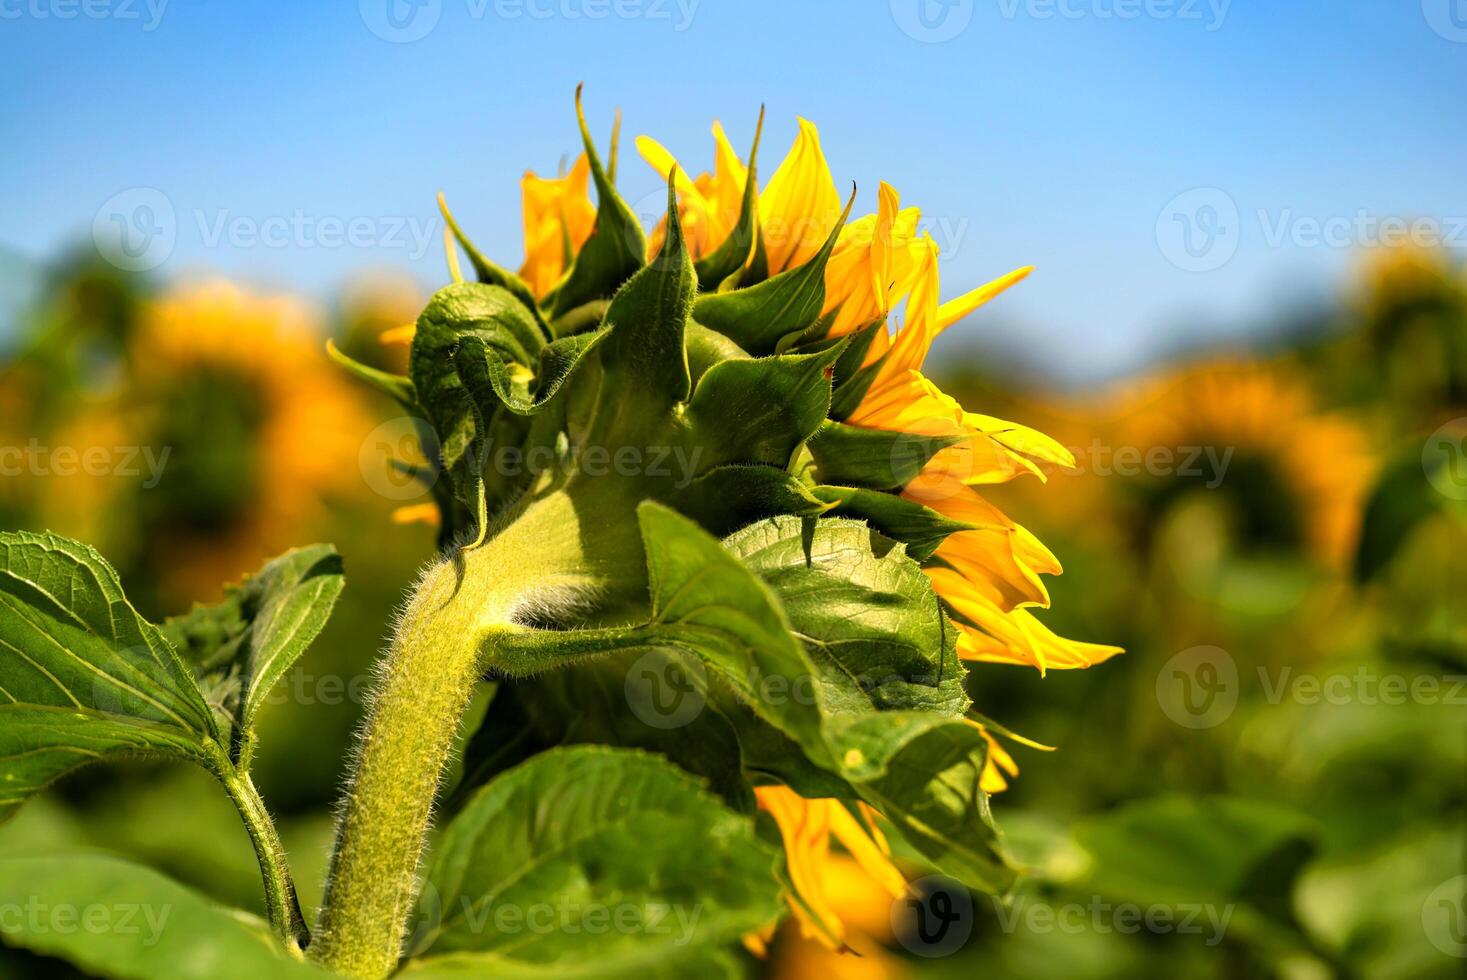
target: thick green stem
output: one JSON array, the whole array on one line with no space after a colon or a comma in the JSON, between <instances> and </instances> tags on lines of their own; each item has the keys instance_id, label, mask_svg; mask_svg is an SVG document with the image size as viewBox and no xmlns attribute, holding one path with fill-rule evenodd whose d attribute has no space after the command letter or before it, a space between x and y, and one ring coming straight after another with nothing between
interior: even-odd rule
<instances>
[{"instance_id":1,"label":"thick green stem","mask_svg":"<svg viewBox=\"0 0 1467 980\"><path fill-rule=\"evenodd\" d=\"M290 874L286 854L275 827L248 773L229 768L221 777L249 833L262 872L268 917L276 933L295 951L300 951L309 943L310 935L300 908L293 880Z\"/></svg>"},{"instance_id":2,"label":"thick green stem","mask_svg":"<svg viewBox=\"0 0 1467 980\"><path fill-rule=\"evenodd\" d=\"M493 634L514 627L511 619L527 598L546 599L560 591L585 587L577 516L571 503L559 495L537 502L482 547L430 567L405 610L374 693L370 717L359 739L356 766L345 796L312 957L341 974L373 980L389 975L396 967L417 890L417 874L431 815L432 803L474 685L490 664Z\"/></svg>"}]
</instances>

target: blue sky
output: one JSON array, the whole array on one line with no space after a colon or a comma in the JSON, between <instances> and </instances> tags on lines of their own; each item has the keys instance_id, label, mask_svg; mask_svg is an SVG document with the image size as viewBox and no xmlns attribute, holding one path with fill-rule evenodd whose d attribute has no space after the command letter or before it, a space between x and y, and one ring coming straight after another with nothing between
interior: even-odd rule
<instances>
[{"instance_id":1,"label":"blue sky","mask_svg":"<svg viewBox=\"0 0 1467 980\"><path fill-rule=\"evenodd\" d=\"M868 211L882 178L923 209L946 255L943 280L950 295L1027 262L1039 268L1030 280L943 340L953 357L982 345L1016 348L1070 376L1093 377L1129 368L1170 347L1266 326L1285 310L1339 288L1358 245L1412 220L1416 234L1467 241L1467 0L625 0L343 0L312 4L271 0L0 0L0 179L6 189L0 224L0 307L14 307L40 263L93 236L94 219L163 203L137 220L172 221L162 277L218 272L325 297L362 269L403 268L428 287L443 279L433 199L441 188L480 247L514 264L521 254L517 180L527 166L545 174L577 149L571 94L583 79L593 128L603 135L620 105L627 135L653 134L692 167L711 164L710 120L721 118L738 147L747 146L760 102L768 103L765 174L788 146L800 114L818 123L837 183L856 182ZM657 177L629 151L621 184L633 201L656 190Z\"/></svg>"}]
</instances>

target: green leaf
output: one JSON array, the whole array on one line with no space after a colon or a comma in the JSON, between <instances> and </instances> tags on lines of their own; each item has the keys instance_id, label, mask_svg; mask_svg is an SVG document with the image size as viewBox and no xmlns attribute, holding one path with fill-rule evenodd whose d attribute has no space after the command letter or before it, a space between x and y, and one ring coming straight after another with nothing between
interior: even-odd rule
<instances>
[{"instance_id":1,"label":"green leaf","mask_svg":"<svg viewBox=\"0 0 1467 980\"><path fill-rule=\"evenodd\" d=\"M686 412L695 438L707 450L702 461L705 468L731 463L760 463L783 468L789 464L796 450L820 428L830 402L832 364L839 354L839 347L822 353L728 360L713 365L701 379Z\"/></svg>"},{"instance_id":2,"label":"green leaf","mask_svg":"<svg viewBox=\"0 0 1467 980\"><path fill-rule=\"evenodd\" d=\"M918 561L928 559L950 534L974 529L974 525L954 520L924 505L890 493L866 489L831 486L815 486L809 491L816 498L832 506L832 514L861 519L888 537L906 544L908 556Z\"/></svg>"},{"instance_id":3,"label":"green leaf","mask_svg":"<svg viewBox=\"0 0 1467 980\"><path fill-rule=\"evenodd\" d=\"M695 263L700 291L707 293L717 290L724 281L740 272L749 259L758 237L758 198L756 168L765 109L761 106L747 169L746 181L741 203L740 214L735 227L715 251Z\"/></svg>"},{"instance_id":4,"label":"green leaf","mask_svg":"<svg viewBox=\"0 0 1467 980\"><path fill-rule=\"evenodd\" d=\"M189 670L157 628L140 617L127 601L114 571L92 548L49 534L0 532L0 805L0 820L7 816L30 795L78 766L111 756L152 753L188 758L212 768L221 753L215 720Z\"/></svg>"},{"instance_id":5,"label":"green leaf","mask_svg":"<svg viewBox=\"0 0 1467 980\"><path fill-rule=\"evenodd\" d=\"M696 287L675 206L669 216L664 243L654 262L639 271L615 294L603 322L612 332L602 347L601 360L606 376L605 391L598 417L607 447L615 444L615 434L641 432L649 425L661 425L666 413L689 397L690 379L684 334ZM636 412L638 419L622 418L622 412ZM669 202L674 200L673 182L668 183Z\"/></svg>"},{"instance_id":6,"label":"green leaf","mask_svg":"<svg viewBox=\"0 0 1467 980\"><path fill-rule=\"evenodd\" d=\"M825 267L854 202L854 191L841 217L818 253L807 262L749 287L726 292L706 293L699 298L694 308L694 317L700 323L725 335L750 353L761 355L772 353L784 338L802 333L819 319L825 300Z\"/></svg>"},{"instance_id":7,"label":"green leaf","mask_svg":"<svg viewBox=\"0 0 1467 980\"><path fill-rule=\"evenodd\" d=\"M597 193L597 213L594 227L577 256L566 277L546 299L552 320L588 302L613 296L644 264L647 249L645 235L636 217L615 189L601 162L587 127L578 85L576 96L576 107L581 134Z\"/></svg>"},{"instance_id":8,"label":"green leaf","mask_svg":"<svg viewBox=\"0 0 1467 980\"><path fill-rule=\"evenodd\" d=\"M443 832L425 893L417 949L443 953L467 951L495 954L527 968L625 962L629 967L692 948L727 944L778 915L778 888L774 876L776 853L756 836L752 821L727 809L696 780L659 757L632 750L584 746L544 752L484 786ZM540 922L541 910L552 917L549 929Z\"/></svg>"},{"instance_id":9,"label":"green leaf","mask_svg":"<svg viewBox=\"0 0 1467 980\"><path fill-rule=\"evenodd\" d=\"M469 482L463 464L476 435L474 406L457 373L454 354L467 339L474 338L496 353L501 362L521 365L528 370L535 366L544 343L539 327L528 309L504 288L476 283L449 284L434 295L420 317L410 356L409 368L417 396L437 432L443 463L457 484Z\"/></svg>"},{"instance_id":10,"label":"green leaf","mask_svg":"<svg viewBox=\"0 0 1467 980\"><path fill-rule=\"evenodd\" d=\"M961 441L961 436L930 436L854 426L827 420L810 440L809 447L815 461L821 482L879 489L900 488L917 476L930 459L938 452Z\"/></svg>"},{"instance_id":11,"label":"green leaf","mask_svg":"<svg viewBox=\"0 0 1467 980\"><path fill-rule=\"evenodd\" d=\"M936 865L977 887L1000 891L1013 880L980 783L988 748L980 731L963 720L968 707L954 631L925 576L902 548L855 521L780 517L754 524L720 543L691 521L659 504L645 501L638 509L648 567L651 620L637 627L559 631L529 630L499 639L500 663L520 674L611 652L672 647L694 655L731 689L761 723L750 726L735 710L718 709L735 724L750 767L807 789L819 783L800 756L834 776L828 783L878 805ZM778 759L780 750L793 750L787 763Z\"/></svg>"},{"instance_id":12,"label":"green leaf","mask_svg":"<svg viewBox=\"0 0 1467 980\"><path fill-rule=\"evenodd\" d=\"M111 856L83 854L0 859L0 907L19 913L0 916L0 933L9 944L70 962L91 975L128 980L252 980L259 977L328 978L329 973L292 957L271 935L267 924L239 910L223 908L152 870Z\"/></svg>"},{"instance_id":13,"label":"green leaf","mask_svg":"<svg viewBox=\"0 0 1467 980\"><path fill-rule=\"evenodd\" d=\"M211 703L224 710L223 721L234 729L234 744L251 731L256 714L274 686L299 659L325 626L344 584L341 557L331 545L319 544L290 551L272 560L241 585L228 588L223 603L194 609L164 623L163 632L187 661L192 663L201 684L209 691Z\"/></svg>"}]
</instances>

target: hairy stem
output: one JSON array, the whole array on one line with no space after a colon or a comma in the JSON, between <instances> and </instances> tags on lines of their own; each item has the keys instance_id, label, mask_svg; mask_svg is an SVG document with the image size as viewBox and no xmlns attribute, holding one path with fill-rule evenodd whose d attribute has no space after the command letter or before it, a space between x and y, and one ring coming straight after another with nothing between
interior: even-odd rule
<instances>
[{"instance_id":1,"label":"hairy stem","mask_svg":"<svg viewBox=\"0 0 1467 980\"><path fill-rule=\"evenodd\" d=\"M417 890L417 873L430 822L433 800L474 685L490 665L493 634L513 627L512 617L524 603L553 595L557 589L583 587L577 517L569 501L557 496L538 501L479 549L459 553L460 561L442 561L428 569L405 610L374 691L370 716L358 740L356 765L345 795L312 957L346 976L378 980L395 970Z\"/></svg>"},{"instance_id":2,"label":"hairy stem","mask_svg":"<svg viewBox=\"0 0 1467 980\"><path fill-rule=\"evenodd\" d=\"M230 767L221 777L249 833L262 872L268 916L274 930L291 949L298 952L310 942L310 935L300 908L294 883L288 867L287 857L275 827L247 771L241 772Z\"/></svg>"}]
</instances>

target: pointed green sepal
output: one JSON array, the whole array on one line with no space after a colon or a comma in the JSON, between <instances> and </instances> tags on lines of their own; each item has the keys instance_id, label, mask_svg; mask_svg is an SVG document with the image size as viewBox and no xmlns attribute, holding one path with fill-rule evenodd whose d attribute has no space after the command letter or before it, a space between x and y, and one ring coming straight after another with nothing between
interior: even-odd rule
<instances>
[{"instance_id":1,"label":"pointed green sepal","mask_svg":"<svg viewBox=\"0 0 1467 980\"><path fill-rule=\"evenodd\" d=\"M714 292L728 279L739 274L750 260L758 237L758 197L756 165L765 111L761 106L748 164L739 217L735 226L726 239L710 254L696 262L700 290L706 293Z\"/></svg>"},{"instance_id":2,"label":"pointed green sepal","mask_svg":"<svg viewBox=\"0 0 1467 980\"><path fill-rule=\"evenodd\" d=\"M817 254L805 263L750 287L703 295L696 303L694 314L697 321L726 335L751 353L764 354L774 351L780 342L791 335L799 336L820 318L825 299L824 270L854 203L854 190L839 220Z\"/></svg>"},{"instance_id":3,"label":"pointed green sepal","mask_svg":"<svg viewBox=\"0 0 1467 980\"><path fill-rule=\"evenodd\" d=\"M597 153L587 125L578 86L576 96L576 107L581 134L598 197L595 225L564 279L547 299L552 320L592 300L610 297L644 265L647 245L644 232L630 208L617 192Z\"/></svg>"}]
</instances>

